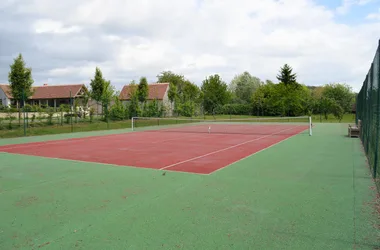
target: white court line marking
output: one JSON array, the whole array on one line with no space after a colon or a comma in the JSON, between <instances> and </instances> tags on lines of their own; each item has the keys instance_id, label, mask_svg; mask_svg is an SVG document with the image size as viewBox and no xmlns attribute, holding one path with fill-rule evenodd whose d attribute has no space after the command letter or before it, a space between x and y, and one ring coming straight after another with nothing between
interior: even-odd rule
<instances>
[{"instance_id":1,"label":"white court line marking","mask_svg":"<svg viewBox=\"0 0 380 250\"><path fill-rule=\"evenodd\" d=\"M257 138L238 144L222 149L211 152L206 154L188 159L183 161L166 166L160 169L161 170L162 170L178 165L191 161L198 159L214 154L228 150L233 148L247 144L251 142L255 141L272 136L277 134L281 132L287 131L296 128L294 127L291 128L282 130L275 133Z\"/></svg>"},{"instance_id":2,"label":"white court line marking","mask_svg":"<svg viewBox=\"0 0 380 250\"><path fill-rule=\"evenodd\" d=\"M131 134L132 136L132 133L122 133L118 134L104 135L97 136L93 136L78 138L70 138L57 140L49 141L29 142L18 144L14 144L9 147L5 147L8 145L0 146L0 150L19 149L19 148L32 147L36 147L48 145L61 144L73 142L84 141L94 141L102 139L109 137L118 136L126 134ZM96 138L91 138L94 137Z\"/></svg>"},{"instance_id":3,"label":"white court line marking","mask_svg":"<svg viewBox=\"0 0 380 250\"><path fill-rule=\"evenodd\" d=\"M239 159L238 160L227 165L221 168L215 170L209 173L208 175L210 175L221 170L226 168L240 161L242 161L252 156L270 148L276 146L276 145L281 143L287 140L288 140L293 137L300 134L302 132L306 130L306 129L302 131L289 137L276 143L269 146L251 154L243 158Z\"/></svg>"},{"instance_id":4,"label":"white court line marking","mask_svg":"<svg viewBox=\"0 0 380 250\"><path fill-rule=\"evenodd\" d=\"M58 140L43 142L45 141L37 142L30 142L19 144L15 144L11 146L7 147L5 146L7 145L1 146L0 145L0 152L6 152L1 150L7 150L18 149L23 148L38 147L49 145L62 144L76 142L81 141L79 142L86 141L95 141L103 139L110 137L124 135L138 135L138 133L122 133L120 134L114 134L108 135L94 136L79 138L71 138ZM156 141L156 143L163 142L161 141ZM94 137L96 138L91 138Z\"/></svg>"},{"instance_id":5,"label":"white court line marking","mask_svg":"<svg viewBox=\"0 0 380 250\"><path fill-rule=\"evenodd\" d=\"M26 156L31 157L37 157L45 159L49 159L61 161L67 161L75 163L91 164L107 166L112 167L121 167L139 169L143 169L147 171L150 170L158 171L159 169L150 167L146 167L130 165L124 165L109 163L105 163L93 161L88 161L71 159L59 158L50 157L34 155L26 155ZM210 175L208 174L192 172L181 171L173 170L175 171L170 170L166 170L166 171L176 173L196 174L197 175ZM25 155L24 154L16 153L0 152L0 153L12 155L16 155L25 156Z\"/></svg>"}]
</instances>

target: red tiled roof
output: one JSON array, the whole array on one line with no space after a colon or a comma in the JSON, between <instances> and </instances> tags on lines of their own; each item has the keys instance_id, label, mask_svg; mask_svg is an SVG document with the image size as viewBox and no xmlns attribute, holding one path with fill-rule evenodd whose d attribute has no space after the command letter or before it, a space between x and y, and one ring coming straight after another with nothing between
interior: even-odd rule
<instances>
[{"instance_id":1,"label":"red tiled roof","mask_svg":"<svg viewBox=\"0 0 380 250\"><path fill-rule=\"evenodd\" d=\"M167 90L169 86L169 83L154 83L148 85L148 90L149 90L147 99L150 100L156 99L159 100L163 100L164 97ZM131 85L125 85L122 90L119 97L120 100L130 100ZM137 84L136 87L137 89Z\"/></svg>"},{"instance_id":2,"label":"red tiled roof","mask_svg":"<svg viewBox=\"0 0 380 250\"><path fill-rule=\"evenodd\" d=\"M11 91L9 85L4 84L0 84L0 89L2 89L2 90L5 94L8 99L11 99L12 97Z\"/></svg>"},{"instance_id":3,"label":"red tiled roof","mask_svg":"<svg viewBox=\"0 0 380 250\"><path fill-rule=\"evenodd\" d=\"M33 92L34 91L33 95L28 99L53 99L66 98L70 98L70 89L71 91L71 96L74 97L78 94L82 87L85 87L84 84L73 84L71 85L52 85L38 86L32 87ZM6 93L7 97L11 99L12 97L9 85L0 85L0 88Z\"/></svg>"},{"instance_id":4,"label":"red tiled roof","mask_svg":"<svg viewBox=\"0 0 380 250\"><path fill-rule=\"evenodd\" d=\"M79 92L84 85L82 84L77 84L73 85L52 85L33 87L34 92L32 97L29 99L47 99L66 98L70 98L70 90L71 92L71 97L75 97Z\"/></svg>"}]
</instances>

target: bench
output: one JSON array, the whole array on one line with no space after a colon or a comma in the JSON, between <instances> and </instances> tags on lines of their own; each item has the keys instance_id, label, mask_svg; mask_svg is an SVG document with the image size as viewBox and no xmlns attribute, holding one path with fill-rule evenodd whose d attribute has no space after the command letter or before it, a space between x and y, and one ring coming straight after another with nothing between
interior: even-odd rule
<instances>
[{"instance_id":1,"label":"bench","mask_svg":"<svg viewBox=\"0 0 380 250\"><path fill-rule=\"evenodd\" d=\"M360 135L360 128L358 126L349 124L348 127L348 136L351 137L359 137Z\"/></svg>"}]
</instances>

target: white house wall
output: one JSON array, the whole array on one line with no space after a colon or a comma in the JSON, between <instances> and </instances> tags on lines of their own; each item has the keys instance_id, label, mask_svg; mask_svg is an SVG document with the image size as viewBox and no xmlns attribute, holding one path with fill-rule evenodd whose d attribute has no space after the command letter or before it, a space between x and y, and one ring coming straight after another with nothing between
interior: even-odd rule
<instances>
[{"instance_id":1,"label":"white house wall","mask_svg":"<svg viewBox=\"0 0 380 250\"><path fill-rule=\"evenodd\" d=\"M7 97L2 89L0 89L0 96L1 104L4 106L8 106L10 105L10 101Z\"/></svg>"}]
</instances>

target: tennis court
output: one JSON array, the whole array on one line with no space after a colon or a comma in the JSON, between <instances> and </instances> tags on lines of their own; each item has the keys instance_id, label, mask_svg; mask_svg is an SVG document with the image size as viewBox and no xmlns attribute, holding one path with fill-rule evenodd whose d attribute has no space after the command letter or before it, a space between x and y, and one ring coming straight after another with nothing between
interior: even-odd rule
<instances>
[{"instance_id":1,"label":"tennis court","mask_svg":"<svg viewBox=\"0 0 380 250\"><path fill-rule=\"evenodd\" d=\"M300 118L296 120L244 120L216 121L148 119L136 120L132 129L69 134L0 140L0 243L1 249L291 249L376 249L379 245L379 219L376 213L376 190L359 138L347 138L347 124L313 124L311 135L309 119Z\"/></svg>"},{"instance_id":2,"label":"tennis court","mask_svg":"<svg viewBox=\"0 0 380 250\"><path fill-rule=\"evenodd\" d=\"M22 144L0 147L0 152L29 155L52 158L126 166L149 168L171 171L178 171L203 174L209 174L253 154L280 142L290 137L310 129L307 117L298 117L291 120L279 121L269 123L269 119L259 120L255 119L214 121L163 119L143 119L143 125L135 123L134 128L144 128L134 132L115 135L88 137L84 138ZM158 120L162 126L155 125Z\"/></svg>"}]
</instances>

